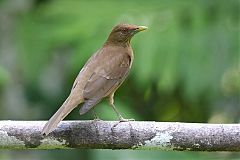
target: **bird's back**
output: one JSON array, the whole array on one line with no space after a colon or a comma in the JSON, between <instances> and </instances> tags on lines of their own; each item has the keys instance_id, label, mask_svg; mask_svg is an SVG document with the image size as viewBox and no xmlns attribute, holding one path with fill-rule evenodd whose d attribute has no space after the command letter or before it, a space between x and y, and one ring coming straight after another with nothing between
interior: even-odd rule
<instances>
[{"instance_id":1,"label":"bird's back","mask_svg":"<svg viewBox=\"0 0 240 160\"><path fill-rule=\"evenodd\" d=\"M132 49L128 47L116 46L105 46L99 50L94 54L90 58L81 70L75 81L72 89L71 94L73 93L74 97L80 101L84 101L84 99L88 99L96 97L101 98L108 96L111 91L119 84L124 80L131 66L133 58ZM104 89L104 85L106 86L110 85L108 92ZM104 82L97 81L101 78L104 78ZM102 92L96 93L98 92L93 90L101 89ZM89 95L90 91L92 95ZM115 83L112 81L115 80ZM95 78L96 79L90 79Z\"/></svg>"}]
</instances>

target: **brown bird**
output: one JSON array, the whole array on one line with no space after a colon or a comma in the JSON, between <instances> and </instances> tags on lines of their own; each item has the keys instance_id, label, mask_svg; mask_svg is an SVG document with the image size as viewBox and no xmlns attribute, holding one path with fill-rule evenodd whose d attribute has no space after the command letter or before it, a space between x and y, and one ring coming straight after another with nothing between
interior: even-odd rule
<instances>
[{"instance_id":1,"label":"brown bird","mask_svg":"<svg viewBox=\"0 0 240 160\"><path fill-rule=\"evenodd\" d=\"M114 105L114 101L113 97L115 92L122 83L128 74L132 64L133 60L133 52L130 43L131 38L137 33L148 28L144 26L139 26L127 24L120 24L115 26L108 37L102 48L92 55L81 70L76 79L73 85L71 92L69 96L62 105L57 111L50 119L45 125L41 133L47 135L55 129L60 121L64 119L71 111L81 103L83 104L79 112L81 116L91 109L103 99L108 96L110 105L111 105L121 121L126 121L117 110Z\"/></svg>"}]
</instances>

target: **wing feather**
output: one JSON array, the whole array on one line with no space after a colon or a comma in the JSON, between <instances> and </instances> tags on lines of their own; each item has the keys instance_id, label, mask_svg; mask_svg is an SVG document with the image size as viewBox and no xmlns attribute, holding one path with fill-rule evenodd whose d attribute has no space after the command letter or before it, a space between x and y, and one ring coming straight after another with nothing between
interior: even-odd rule
<instances>
[{"instance_id":1,"label":"wing feather","mask_svg":"<svg viewBox=\"0 0 240 160\"><path fill-rule=\"evenodd\" d=\"M84 88L83 92L83 96L86 102L88 101L91 102L97 102L97 103L103 98L107 96L111 93L120 85L127 75L130 67L130 63L131 61L130 57L126 54L120 54L117 56L115 56L111 58L110 62L107 62L107 64L103 64L98 66L97 69L92 74L88 80ZM84 110L89 110L93 107L92 103L88 103L92 105L84 105Z\"/></svg>"}]
</instances>

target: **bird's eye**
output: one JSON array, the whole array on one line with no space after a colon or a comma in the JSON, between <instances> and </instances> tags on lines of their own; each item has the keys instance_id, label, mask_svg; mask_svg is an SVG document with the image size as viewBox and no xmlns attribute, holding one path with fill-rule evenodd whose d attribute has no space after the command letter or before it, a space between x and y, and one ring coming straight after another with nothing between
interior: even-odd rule
<instances>
[{"instance_id":1,"label":"bird's eye","mask_svg":"<svg viewBox=\"0 0 240 160\"><path fill-rule=\"evenodd\" d=\"M122 29L121 33L123 34L127 34L127 29Z\"/></svg>"}]
</instances>

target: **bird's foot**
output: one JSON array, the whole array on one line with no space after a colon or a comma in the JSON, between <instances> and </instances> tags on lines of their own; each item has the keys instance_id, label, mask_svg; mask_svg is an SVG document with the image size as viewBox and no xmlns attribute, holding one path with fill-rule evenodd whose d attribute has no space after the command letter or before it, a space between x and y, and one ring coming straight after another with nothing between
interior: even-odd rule
<instances>
[{"instance_id":1,"label":"bird's foot","mask_svg":"<svg viewBox=\"0 0 240 160\"><path fill-rule=\"evenodd\" d=\"M120 117L118 122L117 123L113 125L112 130L112 132L114 128L122 122L126 122L135 121L135 119L125 119L122 117Z\"/></svg>"},{"instance_id":2,"label":"bird's foot","mask_svg":"<svg viewBox=\"0 0 240 160\"><path fill-rule=\"evenodd\" d=\"M101 121L103 120L98 117L96 117L92 120L95 121Z\"/></svg>"},{"instance_id":3,"label":"bird's foot","mask_svg":"<svg viewBox=\"0 0 240 160\"><path fill-rule=\"evenodd\" d=\"M92 121L101 121L101 120L97 114L96 113L94 109L93 112L94 120Z\"/></svg>"},{"instance_id":4,"label":"bird's foot","mask_svg":"<svg viewBox=\"0 0 240 160\"><path fill-rule=\"evenodd\" d=\"M120 120L119 118L119 123L124 122L135 121L135 119L130 118L132 119L127 119L121 118Z\"/></svg>"}]
</instances>

